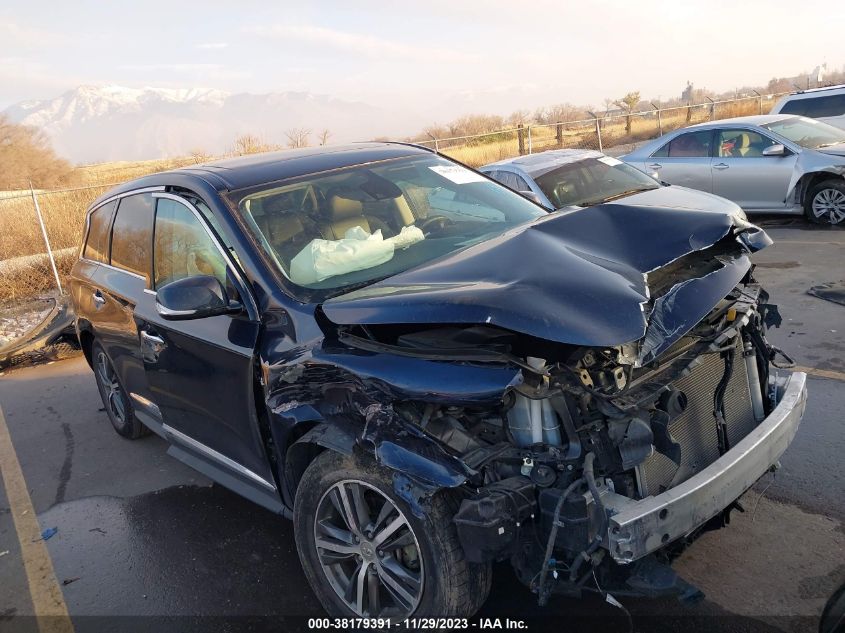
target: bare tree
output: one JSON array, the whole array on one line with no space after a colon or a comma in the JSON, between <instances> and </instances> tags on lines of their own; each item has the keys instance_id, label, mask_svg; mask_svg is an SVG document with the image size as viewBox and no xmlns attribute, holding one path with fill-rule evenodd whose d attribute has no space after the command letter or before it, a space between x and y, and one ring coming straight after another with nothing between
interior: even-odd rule
<instances>
[{"instance_id":1,"label":"bare tree","mask_svg":"<svg viewBox=\"0 0 845 633\"><path fill-rule=\"evenodd\" d=\"M56 155L45 135L36 128L13 124L4 116L0 114L0 189L15 189L28 187L30 180L36 186L42 188L68 184L73 180L73 171L70 164Z\"/></svg>"},{"instance_id":2,"label":"bare tree","mask_svg":"<svg viewBox=\"0 0 845 633\"><path fill-rule=\"evenodd\" d=\"M246 133L239 136L235 139L234 148L235 153L242 155L259 153L262 152L269 151L272 147L257 136L249 133Z\"/></svg>"},{"instance_id":3,"label":"bare tree","mask_svg":"<svg viewBox=\"0 0 845 633\"><path fill-rule=\"evenodd\" d=\"M331 132L327 129L323 129L318 135L319 145L323 146L327 145L328 141L331 136Z\"/></svg>"},{"instance_id":4,"label":"bare tree","mask_svg":"<svg viewBox=\"0 0 845 633\"><path fill-rule=\"evenodd\" d=\"M516 110L510 114L507 118L507 123L511 125L516 125L523 124L530 121L531 116L529 111L525 110Z\"/></svg>"},{"instance_id":5,"label":"bare tree","mask_svg":"<svg viewBox=\"0 0 845 633\"><path fill-rule=\"evenodd\" d=\"M640 101L640 94L639 90L634 92L630 92L620 99L617 99L614 103L625 111L626 115L626 133L631 135L632 118L631 114Z\"/></svg>"},{"instance_id":6,"label":"bare tree","mask_svg":"<svg viewBox=\"0 0 845 633\"><path fill-rule=\"evenodd\" d=\"M288 148L301 148L308 147L310 144L309 138L311 133L311 130L304 128L292 128L284 133L288 140Z\"/></svg>"},{"instance_id":7,"label":"bare tree","mask_svg":"<svg viewBox=\"0 0 845 633\"><path fill-rule=\"evenodd\" d=\"M213 158L211 154L205 150L200 148L195 148L188 151L191 159L195 164L199 164L207 162Z\"/></svg>"}]
</instances>

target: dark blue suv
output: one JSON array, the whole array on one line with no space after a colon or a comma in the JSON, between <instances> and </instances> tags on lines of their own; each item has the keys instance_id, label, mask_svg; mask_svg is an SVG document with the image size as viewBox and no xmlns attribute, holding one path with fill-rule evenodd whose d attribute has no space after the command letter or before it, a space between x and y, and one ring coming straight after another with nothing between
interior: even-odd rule
<instances>
[{"instance_id":1,"label":"dark blue suv","mask_svg":"<svg viewBox=\"0 0 845 633\"><path fill-rule=\"evenodd\" d=\"M98 199L89 210L85 240L71 276L77 331L113 427L130 440L152 431L170 443L170 454L255 502L294 521L298 549L307 577L330 614L386 619L414 616L470 616L489 594L492 561L508 559L543 603L553 591L623 590L633 593L689 592L689 588L652 554L717 518L784 452L801 418L805 396L803 374L780 374L770 365L776 350L765 341L765 327L778 316L753 278L749 253L768 244L765 232L729 214L650 207L626 207L623 200L563 215L551 214L481 174L430 151L406 144L373 143L251 156L158 174L124 184Z\"/></svg>"}]
</instances>

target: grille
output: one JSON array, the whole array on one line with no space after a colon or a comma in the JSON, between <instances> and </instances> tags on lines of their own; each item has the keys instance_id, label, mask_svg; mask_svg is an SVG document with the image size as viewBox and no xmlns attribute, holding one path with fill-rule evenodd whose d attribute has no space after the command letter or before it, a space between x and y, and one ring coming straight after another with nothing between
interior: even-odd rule
<instances>
[{"instance_id":1,"label":"grille","mask_svg":"<svg viewBox=\"0 0 845 633\"><path fill-rule=\"evenodd\" d=\"M719 354L709 354L700 358L702 362L689 373L675 382L674 386L684 392L689 400L684 412L669 424L670 435L681 445L681 463L679 467L667 457L656 452L636 469L642 496L658 494L696 474L719 457L718 442L715 419L713 415L713 395L724 372L724 361ZM731 447L746 436L756 425L752 409L747 372L743 356L741 339L737 337L737 346L732 375L724 396L724 408L729 440Z\"/></svg>"}]
</instances>

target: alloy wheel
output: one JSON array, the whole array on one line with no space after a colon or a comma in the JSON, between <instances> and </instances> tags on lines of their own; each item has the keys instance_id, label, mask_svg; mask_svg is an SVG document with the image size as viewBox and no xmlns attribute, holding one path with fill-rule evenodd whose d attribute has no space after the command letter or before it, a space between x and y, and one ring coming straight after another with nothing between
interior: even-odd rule
<instances>
[{"instance_id":1,"label":"alloy wheel","mask_svg":"<svg viewBox=\"0 0 845 633\"><path fill-rule=\"evenodd\" d=\"M825 220L832 224L838 224L845 221L845 193L836 188L827 188L819 191L812 200L812 211L815 217L821 220Z\"/></svg>"},{"instance_id":2,"label":"alloy wheel","mask_svg":"<svg viewBox=\"0 0 845 633\"><path fill-rule=\"evenodd\" d=\"M125 424L126 420L126 412L122 389L117 379L117 376L104 352L100 351L97 356L97 374L105 392L106 403L115 419L121 424Z\"/></svg>"},{"instance_id":3,"label":"alloy wheel","mask_svg":"<svg viewBox=\"0 0 845 633\"><path fill-rule=\"evenodd\" d=\"M423 594L424 577L423 563L417 539L409 522L400 509L385 495L376 488L358 480L344 480L335 484L325 492L319 502L314 521L314 536L319 562L331 586L350 610L363 617L404 617L414 612Z\"/></svg>"}]
</instances>

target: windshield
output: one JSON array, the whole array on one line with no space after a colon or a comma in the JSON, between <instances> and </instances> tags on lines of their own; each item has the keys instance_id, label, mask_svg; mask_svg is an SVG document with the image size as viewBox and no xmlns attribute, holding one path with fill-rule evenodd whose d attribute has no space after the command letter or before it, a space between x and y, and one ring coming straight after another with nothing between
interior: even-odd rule
<instances>
[{"instance_id":1,"label":"windshield","mask_svg":"<svg viewBox=\"0 0 845 633\"><path fill-rule=\"evenodd\" d=\"M820 121L802 117L795 117L762 125L761 126L805 148L816 149L838 144L845 143L845 131Z\"/></svg>"},{"instance_id":2,"label":"windshield","mask_svg":"<svg viewBox=\"0 0 845 633\"><path fill-rule=\"evenodd\" d=\"M614 158L604 156L596 158L590 158L564 165L535 178L536 183L556 208L571 206L589 206L642 191L658 188L659 184L655 180L638 170Z\"/></svg>"},{"instance_id":3,"label":"windshield","mask_svg":"<svg viewBox=\"0 0 845 633\"><path fill-rule=\"evenodd\" d=\"M425 155L391 160L352 167L282 185L277 183L231 194L241 214L261 246L283 275L297 285L334 294L341 289L361 286L395 274L441 256L494 237L513 227L544 215L544 211L521 196L475 172L435 155Z\"/></svg>"}]
</instances>

